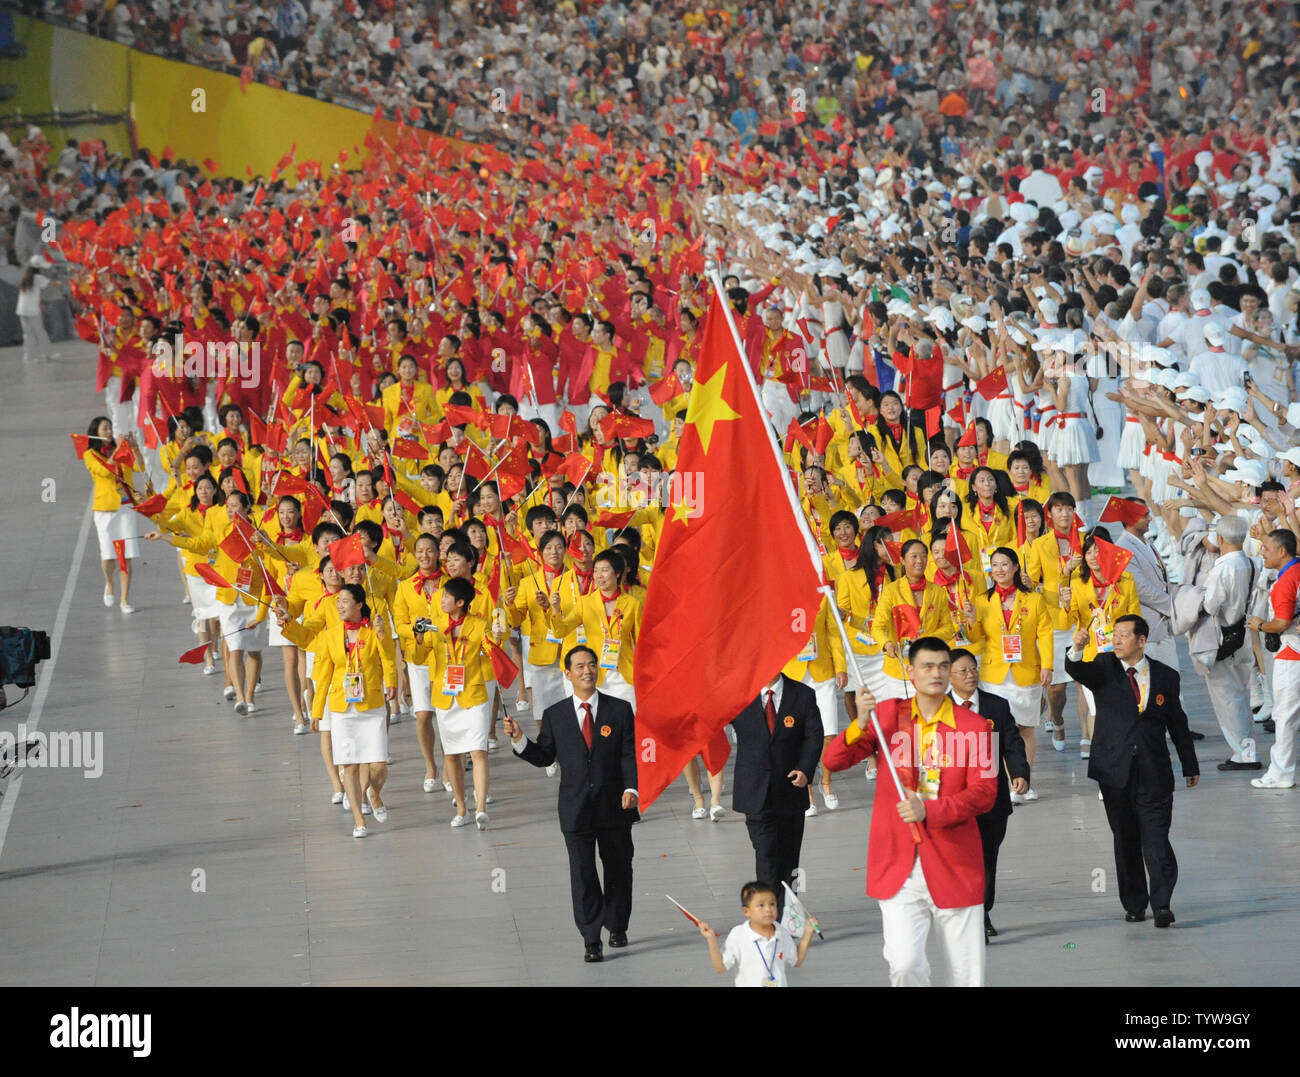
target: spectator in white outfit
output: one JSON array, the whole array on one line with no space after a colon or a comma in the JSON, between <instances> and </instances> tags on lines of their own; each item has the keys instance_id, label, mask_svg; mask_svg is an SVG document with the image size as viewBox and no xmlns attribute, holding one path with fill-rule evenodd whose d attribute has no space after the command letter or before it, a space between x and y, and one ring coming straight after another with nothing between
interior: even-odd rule
<instances>
[{"instance_id":1,"label":"spectator in white outfit","mask_svg":"<svg viewBox=\"0 0 1300 1077\"><path fill-rule=\"evenodd\" d=\"M24 270L19 286L16 313L21 325L23 337L23 356L25 363L46 360L54 357L50 349L50 340L44 328L41 311L42 294L52 281L36 270L41 258L35 256Z\"/></svg>"}]
</instances>

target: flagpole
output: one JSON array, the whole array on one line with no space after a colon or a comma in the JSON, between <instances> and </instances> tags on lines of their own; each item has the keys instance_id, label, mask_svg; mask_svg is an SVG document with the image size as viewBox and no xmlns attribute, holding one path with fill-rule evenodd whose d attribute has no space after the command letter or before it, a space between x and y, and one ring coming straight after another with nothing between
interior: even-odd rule
<instances>
[{"instance_id":1,"label":"flagpole","mask_svg":"<svg viewBox=\"0 0 1300 1077\"><path fill-rule=\"evenodd\" d=\"M831 598L834 589L828 586L819 589L827 598L830 609L840 635L846 658L845 665L851 674L855 689L866 687L853 656L850 641L837 603ZM869 710L869 719L881 750L879 754L883 756L901 802L907 801L907 794L903 786L887 742L879 724L875 708ZM908 824L915 844L921 844L920 830L915 822Z\"/></svg>"}]
</instances>

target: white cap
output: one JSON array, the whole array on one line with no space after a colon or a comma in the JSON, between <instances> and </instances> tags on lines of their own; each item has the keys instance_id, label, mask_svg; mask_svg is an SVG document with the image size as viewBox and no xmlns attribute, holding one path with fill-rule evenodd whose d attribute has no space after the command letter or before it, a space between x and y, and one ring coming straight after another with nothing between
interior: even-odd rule
<instances>
[{"instance_id":1,"label":"white cap","mask_svg":"<svg viewBox=\"0 0 1300 1077\"><path fill-rule=\"evenodd\" d=\"M1216 395L1214 402L1216 407L1220 410L1228 410L1241 413L1247 408L1247 395L1244 389L1235 386L1224 390Z\"/></svg>"},{"instance_id":2,"label":"white cap","mask_svg":"<svg viewBox=\"0 0 1300 1077\"><path fill-rule=\"evenodd\" d=\"M1016 221L1020 223L1029 223L1037 220L1037 211L1033 206L1026 202L1013 203L1009 208L1009 215Z\"/></svg>"},{"instance_id":3,"label":"white cap","mask_svg":"<svg viewBox=\"0 0 1300 1077\"><path fill-rule=\"evenodd\" d=\"M1225 334L1222 325L1216 322L1211 322L1204 327L1203 332L1204 337L1207 344L1212 347L1222 347L1225 339Z\"/></svg>"},{"instance_id":4,"label":"white cap","mask_svg":"<svg viewBox=\"0 0 1300 1077\"><path fill-rule=\"evenodd\" d=\"M1298 468L1300 468L1300 446L1294 446L1279 454L1279 458L1290 462Z\"/></svg>"},{"instance_id":5,"label":"white cap","mask_svg":"<svg viewBox=\"0 0 1300 1077\"><path fill-rule=\"evenodd\" d=\"M1179 398L1189 400L1195 401L1199 403L1208 403L1210 399L1209 391L1200 385L1195 385L1184 389L1178 394Z\"/></svg>"},{"instance_id":6,"label":"white cap","mask_svg":"<svg viewBox=\"0 0 1300 1077\"><path fill-rule=\"evenodd\" d=\"M1226 482L1244 482L1253 487L1261 486L1267 479L1267 471L1265 466L1262 462L1255 460L1242 460L1238 459L1235 467L1225 472L1222 477Z\"/></svg>"},{"instance_id":7,"label":"white cap","mask_svg":"<svg viewBox=\"0 0 1300 1077\"><path fill-rule=\"evenodd\" d=\"M1194 311L1206 310L1211 307L1212 299L1207 289L1194 289L1190 294L1190 303Z\"/></svg>"},{"instance_id":8,"label":"white cap","mask_svg":"<svg viewBox=\"0 0 1300 1077\"><path fill-rule=\"evenodd\" d=\"M960 176L957 181L957 187L962 190L968 190L972 188L973 182L969 176Z\"/></svg>"},{"instance_id":9,"label":"white cap","mask_svg":"<svg viewBox=\"0 0 1300 1077\"><path fill-rule=\"evenodd\" d=\"M1043 319L1050 323L1055 324L1058 322L1059 314L1059 307L1058 303L1051 299L1047 299L1040 302L1039 309Z\"/></svg>"},{"instance_id":10,"label":"white cap","mask_svg":"<svg viewBox=\"0 0 1300 1077\"><path fill-rule=\"evenodd\" d=\"M1187 388L1201 385L1201 378L1194 372L1190 371L1178 371L1175 375L1173 383L1176 388Z\"/></svg>"}]
</instances>

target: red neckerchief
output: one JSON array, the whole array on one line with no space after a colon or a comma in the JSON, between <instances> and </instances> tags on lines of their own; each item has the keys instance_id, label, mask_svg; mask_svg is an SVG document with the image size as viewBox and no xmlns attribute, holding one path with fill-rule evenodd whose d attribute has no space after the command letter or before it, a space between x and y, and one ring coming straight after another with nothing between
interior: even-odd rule
<instances>
[{"instance_id":1,"label":"red neckerchief","mask_svg":"<svg viewBox=\"0 0 1300 1077\"><path fill-rule=\"evenodd\" d=\"M589 593L592 587L593 573L584 573L575 567L574 572L576 580L578 581L580 594L585 595Z\"/></svg>"},{"instance_id":2,"label":"red neckerchief","mask_svg":"<svg viewBox=\"0 0 1300 1077\"><path fill-rule=\"evenodd\" d=\"M923 594L928 582L923 576L919 581L914 583L910 581L908 581L909 586L914 595L919 594Z\"/></svg>"},{"instance_id":3,"label":"red neckerchief","mask_svg":"<svg viewBox=\"0 0 1300 1077\"><path fill-rule=\"evenodd\" d=\"M936 568L934 578L934 582L939 585L946 588L950 586L961 578L961 569L956 569L949 575L942 572Z\"/></svg>"},{"instance_id":4,"label":"red neckerchief","mask_svg":"<svg viewBox=\"0 0 1300 1077\"><path fill-rule=\"evenodd\" d=\"M437 581L441 574L440 569L436 569L432 574L426 575L418 570L415 576L415 589L417 593L425 594L427 597L426 585Z\"/></svg>"},{"instance_id":5,"label":"red neckerchief","mask_svg":"<svg viewBox=\"0 0 1300 1077\"><path fill-rule=\"evenodd\" d=\"M358 631L362 628L371 626L368 618L364 618L359 621L343 621L342 624L346 631Z\"/></svg>"},{"instance_id":6,"label":"red neckerchief","mask_svg":"<svg viewBox=\"0 0 1300 1077\"><path fill-rule=\"evenodd\" d=\"M201 502L197 505L197 509L200 513L201 517L205 517L207 512L212 506L210 505L206 505Z\"/></svg>"},{"instance_id":7,"label":"red neckerchief","mask_svg":"<svg viewBox=\"0 0 1300 1077\"><path fill-rule=\"evenodd\" d=\"M968 480L978 465L973 464L969 467L961 467L959 464L956 469L957 478L964 480Z\"/></svg>"},{"instance_id":8,"label":"red neckerchief","mask_svg":"<svg viewBox=\"0 0 1300 1077\"><path fill-rule=\"evenodd\" d=\"M859 548L855 546L843 546L837 544L837 549L846 565L854 564L859 554Z\"/></svg>"},{"instance_id":9,"label":"red neckerchief","mask_svg":"<svg viewBox=\"0 0 1300 1077\"><path fill-rule=\"evenodd\" d=\"M992 503L986 508L983 502L977 500L977 506L979 513L981 522L986 528L994 521L997 508L996 503Z\"/></svg>"},{"instance_id":10,"label":"red neckerchief","mask_svg":"<svg viewBox=\"0 0 1300 1077\"><path fill-rule=\"evenodd\" d=\"M987 459L989 450L986 448L982 450L977 450L977 460L979 466L987 466Z\"/></svg>"},{"instance_id":11,"label":"red neckerchief","mask_svg":"<svg viewBox=\"0 0 1300 1077\"><path fill-rule=\"evenodd\" d=\"M903 437L903 427L902 423L890 423L886 421L886 426L890 434L894 441L901 444Z\"/></svg>"},{"instance_id":12,"label":"red neckerchief","mask_svg":"<svg viewBox=\"0 0 1300 1077\"><path fill-rule=\"evenodd\" d=\"M289 542L296 543L302 541L304 530L300 527L292 530L282 530L280 536L281 542Z\"/></svg>"},{"instance_id":13,"label":"red neckerchief","mask_svg":"<svg viewBox=\"0 0 1300 1077\"><path fill-rule=\"evenodd\" d=\"M1013 487L1017 492L1019 494L1023 495L1027 493L1031 485L1031 482L1027 482L1023 485L1017 484L1013 482Z\"/></svg>"},{"instance_id":14,"label":"red neckerchief","mask_svg":"<svg viewBox=\"0 0 1300 1077\"><path fill-rule=\"evenodd\" d=\"M1005 608L1005 599L1009 596L1014 596L1018 588L1014 583L1004 588L1002 585L995 585L995 590L999 598L999 607L1002 614L1005 627L1010 627L1011 619L1015 607L1013 602L1011 609Z\"/></svg>"}]
</instances>

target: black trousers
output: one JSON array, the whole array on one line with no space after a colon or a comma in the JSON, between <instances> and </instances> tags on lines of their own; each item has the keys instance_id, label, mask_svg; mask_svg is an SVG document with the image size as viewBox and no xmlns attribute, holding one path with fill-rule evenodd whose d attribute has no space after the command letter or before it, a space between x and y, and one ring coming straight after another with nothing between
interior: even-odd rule
<instances>
[{"instance_id":1,"label":"black trousers","mask_svg":"<svg viewBox=\"0 0 1300 1077\"><path fill-rule=\"evenodd\" d=\"M1137 914L1144 912L1149 901L1153 908L1169 907L1178 875L1177 862L1168 836L1171 823L1173 798L1172 793L1153 793L1143 789L1138 785L1135 766L1124 786L1100 785L1107 817L1113 835L1118 888L1121 902L1126 912Z\"/></svg>"},{"instance_id":2,"label":"black trousers","mask_svg":"<svg viewBox=\"0 0 1300 1077\"><path fill-rule=\"evenodd\" d=\"M569 861L572 899L575 922L586 945L601 943L602 926L612 932L627 932L632 904L632 866L634 851L630 825L564 833ZM595 864L598 850L604 877L603 887Z\"/></svg>"},{"instance_id":3,"label":"black trousers","mask_svg":"<svg viewBox=\"0 0 1300 1077\"><path fill-rule=\"evenodd\" d=\"M784 912L784 890L780 884L787 881L796 891L794 871L798 867L805 821L803 812L778 813L766 807L759 814L746 816L746 823L755 854L755 879L775 885L779 916Z\"/></svg>"},{"instance_id":4,"label":"black trousers","mask_svg":"<svg viewBox=\"0 0 1300 1077\"><path fill-rule=\"evenodd\" d=\"M995 887L998 855L1000 846L1005 838L1008 816L993 817L990 813L976 817L982 844L985 880L985 892L984 907L986 914L992 909L995 899Z\"/></svg>"}]
</instances>

